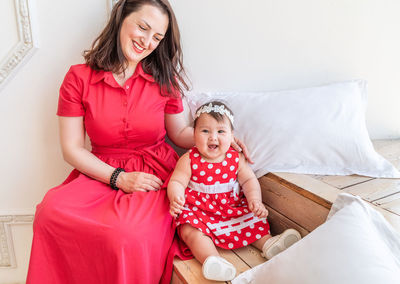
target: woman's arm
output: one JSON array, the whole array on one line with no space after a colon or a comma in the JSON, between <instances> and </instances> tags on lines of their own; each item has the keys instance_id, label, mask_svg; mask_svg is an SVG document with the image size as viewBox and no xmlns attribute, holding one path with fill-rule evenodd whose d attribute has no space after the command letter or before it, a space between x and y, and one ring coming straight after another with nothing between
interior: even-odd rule
<instances>
[{"instance_id":1,"label":"woman's arm","mask_svg":"<svg viewBox=\"0 0 400 284\"><path fill-rule=\"evenodd\" d=\"M63 156L65 161L79 171L101 182L108 184L111 176L115 168L102 161L84 147L85 137L85 131L83 121L83 117L59 117L60 139ZM154 175L142 172L121 172L117 179L117 187L127 193L135 191L141 191L156 190L160 189L162 182L159 178Z\"/></svg>"},{"instance_id":2,"label":"woman's arm","mask_svg":"<svg viewBox=\"0 0 400 284\"><path fill-rule=\"evenodd\" d=\"M108 184L111 176L115 168L103 162L84 147L85 139L85 131L83 121L83 116L79 117L59 117L60 141L64 160L79 171L95 179Z\"/></svg>"},{"instance_id":3,"label":"woman's arm","mask_svg":"<svg viewBox=\"0 0 400 284\"><path fill-rule=\"evenodd\" d=\"M193 127L188 125L183 112L176 114L165 114L165 125L168 137L173 143L182 148L188 149L194 146L194 132Z\"/></svg>"}]
</instances>

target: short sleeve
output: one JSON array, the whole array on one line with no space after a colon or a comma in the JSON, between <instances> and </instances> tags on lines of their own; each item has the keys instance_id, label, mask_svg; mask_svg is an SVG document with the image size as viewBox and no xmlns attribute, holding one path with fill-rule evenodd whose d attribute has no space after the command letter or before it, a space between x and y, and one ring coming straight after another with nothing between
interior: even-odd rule
<instances>
[{"instance_id":1,"label":"short sleeve","mask_svg":"<svg viewBox=\"0 0 400 284\"><path fill-rule=\"evenodd\" d=\"M182 100L181 96L179 94L179 97L175 98L169 97L165 106L165 113L170 114L175 114L180 113L183 111L183 107Z\"/></svg>"},{"instance_id":2,"label":"short sleeve","mask_svg":"<svg viewBox=\"0 0 400 284\"><path fill-rule=\"evenodd\" d=\"M82 101L83 89L83 83L80 79L78 70L72 66L67 73L62 84L60 88L57 115L60 116L74 117L77 116L84 116L85 112Z\"/></svg>"}]
</instances>

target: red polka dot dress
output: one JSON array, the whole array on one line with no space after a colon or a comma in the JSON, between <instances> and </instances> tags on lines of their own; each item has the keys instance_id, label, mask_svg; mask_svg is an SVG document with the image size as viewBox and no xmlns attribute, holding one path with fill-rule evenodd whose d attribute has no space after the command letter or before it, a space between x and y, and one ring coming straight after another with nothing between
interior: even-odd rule
<instances>
[{"instance_id":1,"label":"red polka dot dress","mask_svg":"<svg viewBox=\"0 0 400 284\"><path fill-rule=\"evenodd\" d=\"M233 249L245 246L259 239L263 236L269 234L269 224L265 218L261 219L255 216L248 208L247 200L240 188L237 177L239 162L239 153L230 147L224 160L219 163L210 163L201 158L199 150L195 147L190 150L190 155L192 175L188 187L185 191L186 202L183 211L177 219L177 225L188 223L202 232L211 237L216 246L226 249Z\"/></svg>"}]
</instances>

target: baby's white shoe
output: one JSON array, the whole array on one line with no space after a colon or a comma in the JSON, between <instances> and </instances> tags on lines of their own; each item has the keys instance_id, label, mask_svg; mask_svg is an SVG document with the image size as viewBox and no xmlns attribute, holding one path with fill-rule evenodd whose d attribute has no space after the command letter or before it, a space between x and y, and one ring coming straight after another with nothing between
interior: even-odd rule
<instances>
[{"instance_id":1,"label":"baby's white shoe","mask_svg":"<svg viewBox=\"0 0 400 284\"><path fill-rule=\"evenodd\" d=\"M229 281L233 279L236 275L236 270L234 266L226 260L223 258L219 256L209 256L204 262L202 268L203 275L206 279L220 281Z\"/></svg>"},{"instance_id":2,"label":"baby's white shoe","mask_svg":"<svg viewBox=\"0 0 400 284\"><path fill-rule=\"evenodd\" d=\"M267 240L263 246L262 251L262 256L268 259L270 259L274 256L278 254L292 245L301 239L301 236L299 232L294 229L288 229L279 235L274 236Z\"/></svg>"}]
</instances>

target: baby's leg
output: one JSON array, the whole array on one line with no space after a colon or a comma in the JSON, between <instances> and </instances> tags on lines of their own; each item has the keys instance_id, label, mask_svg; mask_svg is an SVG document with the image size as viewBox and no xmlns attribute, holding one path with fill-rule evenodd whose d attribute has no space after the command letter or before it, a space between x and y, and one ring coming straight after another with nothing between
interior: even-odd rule
<instances>
[{"instance_id":1,"label":"baby's leg","mask_svg":"<svg viewBox=\"0 0 400 284\"><path fill-rule=\"evenodd\" d=\"M261 250L262 254L265 258L269 259L283 251L292 245L296 242L302 238L299 232L293 229L286 229L282 234L274 236L273 237L269 234L264 236L260 239L254 242L252 245Z\"/></svg>"},{"instance_id":2,"label":"baby's leg","mask_svg":"<svg viewBox=\"0 0 400 284\"><path fill-rule=\"evenodd\" d=\"M198 261L203 264L202 267L203 276L207 279L211 280L224 281L229 281L233 279L236 274L236 270L234 266L226 260L220 256L211 238L206 235L195 228L188 224L184 224L180 229L180 235L184 241L188 246L191 250L193 254Z\"/></svg>"},{"instance_id":3,"label":"baby's leg","mask_svg":"<svg viewBox=\"0 0 400 284\"><path fill-rule=\"evenodd\" d=\"M200 263L204 263L207 257L212 256L220 256L211 238L206 235L197 229L188 224L183 224L180 230L180 235L183 240L190 249L194 256Z\"/></svg>"}]
</instances>

